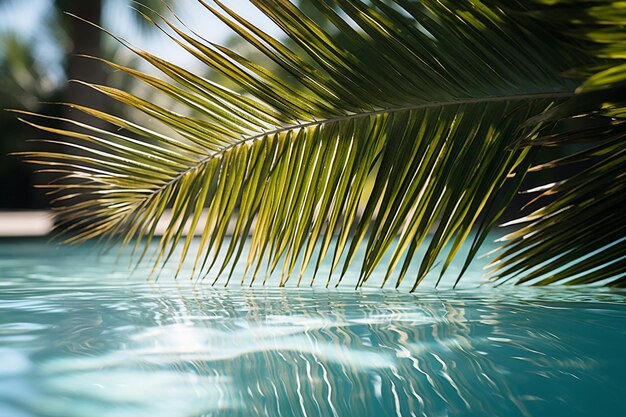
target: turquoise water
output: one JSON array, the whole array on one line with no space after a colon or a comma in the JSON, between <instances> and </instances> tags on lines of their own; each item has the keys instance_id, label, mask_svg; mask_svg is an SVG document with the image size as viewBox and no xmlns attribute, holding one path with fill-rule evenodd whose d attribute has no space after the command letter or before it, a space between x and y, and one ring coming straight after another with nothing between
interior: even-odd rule
<instances>
[{"instance_id":1,"label":"turquoise water","mask_svg":"<svg viewBox=\"0 0 626 417\"><path fill-rule=\"evenodd\" d=\"M480 269L475 266L464 290L433 290L428 286L413 295L405 291L308 288L266 289L260 287L219 289L172 280L167 268L156 284L145 282L143 268L129 278L125 258L117 263L115 253L97 257L90 248L57 248L40 241L0 240L0 416L99 417L266 416L626 416L626 292L589 288L584 289L489 287L476 288Z\"/></svg>"}]
</instances>

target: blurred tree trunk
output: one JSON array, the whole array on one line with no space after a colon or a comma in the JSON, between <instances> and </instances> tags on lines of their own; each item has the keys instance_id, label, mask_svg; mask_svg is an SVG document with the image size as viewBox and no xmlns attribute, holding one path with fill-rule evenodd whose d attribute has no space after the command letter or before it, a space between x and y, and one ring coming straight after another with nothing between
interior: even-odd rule
<instances>
[{"instance_id":1,"label":"blurred tree trunk","mask_svg":"<svg viewBox=\"0 0 626 417\"><path fill-rule=\"evenodd\" d=\"M67 62L67 76L69 80L79 80L99 84L105 84L106 76L102 63L98 61L79 56L78 54L100 57L102 56L102 32L91 25L74 17L65 15L66 27L73 44ZM57 5L63 11L80 17L97 25L101 25L102 11L102 0L57 0ZM104 96L83 85L72 82L67 85L62 97L65 102L81 104L99 110L104 110ZM71 114L73 119L83 122L87 120L88 116L74 112L78 114ZM94 123L94 119L89 119L89 123Z\"/></svg>"},{"instance_id":2,"label":"blurred tree trunk","mask_svg":"<svg viewBox=\"0 0 626 417\"><path fill-rule=\"evenodd\" d=\"M68 80L77 80L97 84L106 84L106 74L102 63L79 55L102 57L102 31L86 22L75 17L63 14L61 20L71 41L71 48L68 52L66 64L66 75ZM68 82L60 95L61 101L68 103L74 103L98 110L105 110L105 96L86 86L75 82ZM102 6L103 0L55 0L57 8L61 13L69 13L102 27ZM64 107L61 111L61 117L84 123L97 128L106 128L105 122L68 107ZM62 152L83 156L90 156L86 152L71 146L63 146ZM61 129L77 131L86 131L69 122L61 122ZM69 142L75 142L72 138L66 137L62 139ZM44 183L50 182L54 177L44 179ZM63 182L72 182L72 180L67 180Z\"/></svg>"}]
</instances>

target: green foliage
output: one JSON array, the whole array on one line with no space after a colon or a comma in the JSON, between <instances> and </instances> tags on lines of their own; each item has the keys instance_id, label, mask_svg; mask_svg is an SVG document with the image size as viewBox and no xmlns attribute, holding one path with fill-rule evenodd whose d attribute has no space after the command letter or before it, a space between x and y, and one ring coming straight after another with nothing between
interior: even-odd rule
<instances>
[{"instance_id":1,"label":"green foliage","mask_svg":"<svg viewBox=\"0 0 626 417\"><path fill-rule=\"evenodd\" d=\"M589 7L581 7L582 2L560 1L550 15L568 19L572 24L566 34L592 42L587 48L598 57L605 58L577 90L578 95L533 121L546 124L538 136L522 138L518 146L531 147L554 147L574 143L583 148L572 155L533 167L531 171L547 170L566 165L583 165L574 176L540 188L541 193L536 199L539 203L548 200L527 216L513 223L526 223L523 227L505 238L504 249L492 263L497 278L514 279L519 283L532 282L537 286L565 280L568 285L588 284L609 279L606 283L613 286L624 286L626 282L626 226L623 213L626 202L625 162L626 158L626 65L622 62L626 55L625 7L623 3L606 1L589 2Z\"/></svg>"},{"instance_id":2,"label":"green foliage","mask_svg":"<svg viewBox=\"0 0 626 417\"><path fill-rule=\"evenodd\" d=\"M179 266L190 256L196 278L215 271L225 285L246 249L247 283L281 270L281 286L291 279L300 282L309 263L317 270L325 257L332 257L332 269L344 272L334 282L338 285L361 244L366 246L358 285L364 285L387 251L392 253L386 278L400 285L419 247L432 235L413 282L413 290L440 261L440 280L472 230L476 230L463 272L516 193L532 164L533 148L577 141L589 144L584 152L533 169L581 160L593 160L592 167L544 190L556 197L522 220L529 223L511 236L498 260L496 278L516 278L518 283L538 279L541 284L574 278L573 284L607 280L614 285L623 285L624 226L619 208L624 196L623 100L609 100L623 96L623 20L617 19L620 2L538 2L457 0L453 1L396 1L313 0L309 3L331 23L321 26L287 0L251 1L283 30L292 46L269 36L219 2L215 6L199 1L281 70L287 79L229 49L199 38L167 19L160 20L176 43L241 89L237 93L119 40L167 76L167 81L108 61L109 66L133 76L192 110L195 117L176 113L127 92L105 86L89 84L93 89L143 113L169 129L170 133L75 104L66 105L116 126L107 131L74 121L75 131L53 129L32 120L40 115L26 113L31 124L63 138L51 141L87 152L88 156L49 152L29 153L25 158L63 176L51 186L59 204L60 225L67 224L71 243L101 236L134 244L144 257L164 210L171 206L173 217L160 241L155 267L167 261L181 247ZM196 254L191 254L192 232L198 230L201 237ZM566 120L592 120L568 131ZM370 194L366 185L369 176L376 176ZM232 218L234 225L230 242L225 239ZM208 210L208 221L200 221L203 209Z\"/></svg>"}]
</instances>

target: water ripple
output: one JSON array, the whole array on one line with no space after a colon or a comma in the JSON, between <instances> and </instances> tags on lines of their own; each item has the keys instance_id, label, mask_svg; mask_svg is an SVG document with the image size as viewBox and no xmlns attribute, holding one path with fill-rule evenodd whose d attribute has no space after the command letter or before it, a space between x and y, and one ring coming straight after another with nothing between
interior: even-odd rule
<instances>
[{"instance_id":1,"label":"water ripple","mask_svg":"<svg viewBox=\"0 0 626 417\"><path fill-rule=\"evenodd\" d=\"M67 260L60 256L34 268L13 263L0 280L0 417L199 416L560 416L621 415L625 395L623 350L626 340L626 292L594 288L582 289L486 288L457 291L422 291L415 294L380 290L340 291L321 289L220 289L163 279L157 284L128 279L113 269L104 274L88 261L66 274ZM2 259L0 245L0 266L9 264Z\"/></svg>"}]
</instances>

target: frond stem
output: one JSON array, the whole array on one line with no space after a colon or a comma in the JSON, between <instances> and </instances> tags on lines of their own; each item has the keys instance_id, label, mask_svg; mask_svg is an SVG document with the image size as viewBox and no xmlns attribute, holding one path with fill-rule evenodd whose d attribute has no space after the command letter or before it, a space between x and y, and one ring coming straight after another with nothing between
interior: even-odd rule
<instances>
[{"instance_id":1,"label":"frond stem","mask_svg":"<svg viewBox=\"0 0 626 417\"><path fill-rule=\"evenodd\" d=\"M493 102L514 101L530 99L534 100L555 98L567 98L575 95L575 91L536 93L502 96L489 96L477 98L467 98L447 101L426 103L401 107L368 111L306 122L297 121L293 124L257 134L252 136L244 137L242 140L224 147L219 151L205 157L199 160L192 166L180 172L174 177L159 187L154 189L149 198L167 188L178 181L189 172L198 167L207 163L213 159L218 158L233 148L264 137L278 134L295 129L300 129L342 121L368 117L384 114L398 113L408 111L467 104Z\"/></svg>"}]
</instances>

